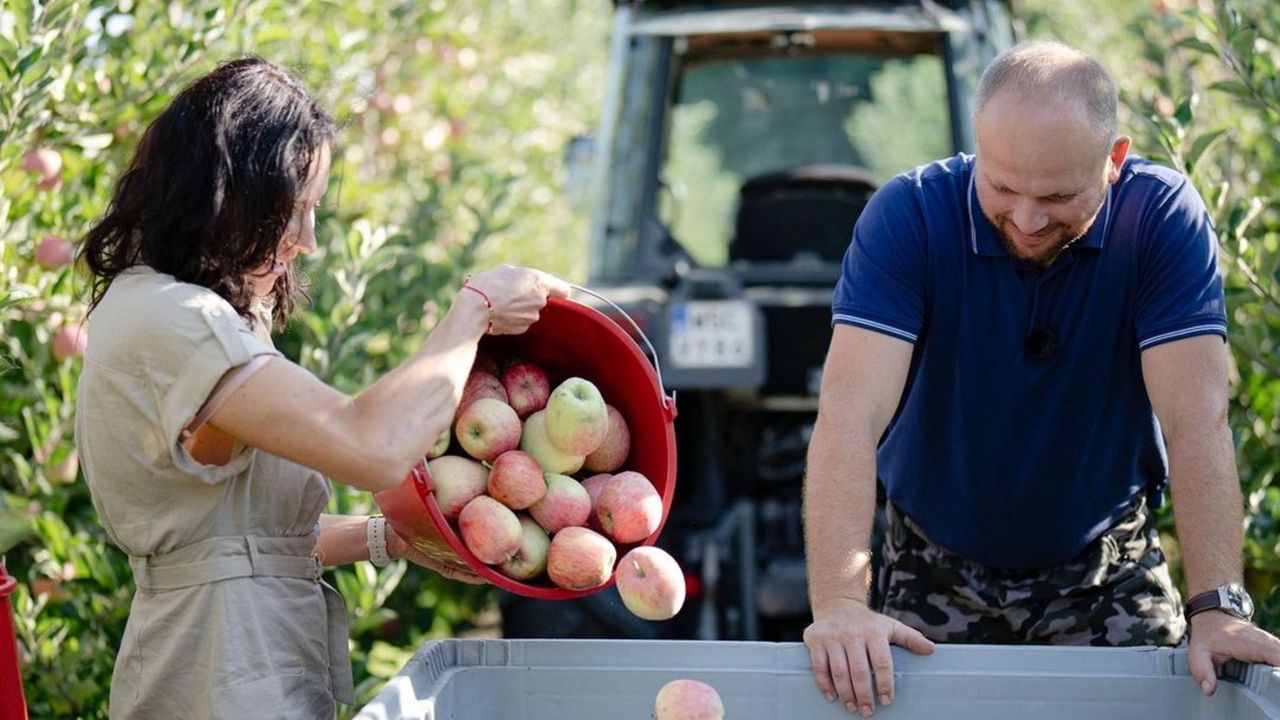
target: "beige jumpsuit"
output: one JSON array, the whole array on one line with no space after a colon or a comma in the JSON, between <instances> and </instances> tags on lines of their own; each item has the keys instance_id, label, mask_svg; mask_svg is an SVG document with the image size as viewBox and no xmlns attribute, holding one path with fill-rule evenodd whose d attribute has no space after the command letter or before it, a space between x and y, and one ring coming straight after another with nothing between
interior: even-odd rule
<instances>
[{"instance_id":1,"label":"beige jumpsuit","mask_svg":"<svg viewBox=\"0 0 1280 720\"><path fill-rule=\"evenodd\" d=\"M112 719L333 718L335 700L352 702L345 612L339 595L320 580L320 565L313 555L320 515L329 497L328 479L314 470L252 448L241 448L228 465L214 466L198 464L180 443L181 433L225 373L263 354L278 354L265 336L256 336L228 303L211 291L138 266L116 277L90 320L88 345L77 397L76 440L95 507L111 541L129 555L137 588L113 677L109 712Z\"/></svg>"}]
</instances>

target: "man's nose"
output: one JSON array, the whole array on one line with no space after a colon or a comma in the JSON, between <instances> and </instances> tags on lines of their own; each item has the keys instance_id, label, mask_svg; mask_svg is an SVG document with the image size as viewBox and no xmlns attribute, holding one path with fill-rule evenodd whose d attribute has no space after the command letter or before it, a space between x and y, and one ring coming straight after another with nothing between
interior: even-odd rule
<instances>
[{"instance_id":1,"label":"man's nose","mask_svg":"<svg viewBox=\"0 0 1280 720\"><path fill-rule=\"evenodd\" d=\"M1011 218L1018 231L1026 235L1032 235L1045 229L1049 224L1048 216L1044 213L1033 203L1024 201L1018 204L1011 214Z\"/></svg>"}]
</instances>

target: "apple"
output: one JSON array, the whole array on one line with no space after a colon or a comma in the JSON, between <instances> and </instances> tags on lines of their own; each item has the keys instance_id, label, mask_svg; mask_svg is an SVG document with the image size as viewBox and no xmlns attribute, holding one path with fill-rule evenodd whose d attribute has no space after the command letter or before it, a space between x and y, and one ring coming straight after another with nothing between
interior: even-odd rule
<instances>
[{"instance_id":1,"label":"apple","mask_svg":"<svg viewBox=\"0 0 1280 720\"><path fill-rule=\"evenodd\" d=\"M56 185L61 176L62 162L61 156L54 150L42 147L30 151L23 156L23 169L40 176L37 185L42 189L47 189Z\"/></svg>"},{"instance_id":2,"label":"apple","mask_svg":"<svg viewBox=\"0 0 1280 720\"><path fill-rule=\"evenodd\" d=\"M451 428L446 427L439 436L431 448L427 451L426 456L429 460L442 456L447 450L450 444L452 437Z\"/></svg>"},{"instance_id":3,"label":"apple","mask_svg":"<svg viewBox=\"0 0 1280 720\"><path fill-rule=\"evenodd\" d=\"M623 466L630 452L631 440L628 425L619 411L611 405L607 405L608 423L608 430L601 444L585 457L584 468L592 472L614 472Z\"/></svg>"},{"instance_id":4,"label":"apple","mask_svg":"<svg viewBox=\"0 0 1280 720\"><path fill-rule=\"evenodd\" d=\"M483 371L473 370L464 385L462 394L458 409L459 413L463 411L471 404L477 400L484 398L493 398L508 404L508 397L501 381L494 375Z\"/></svg>"},{"instance_id":5,"label":"apple","mask_svg":"<svg viewBox=\"0 0 1280 720\"><path fill-rule=\"evenodd\" d=\"M581 483L569 476L552 473L545 473L546 491L544 497L530 507L529 512L542 528L553 534L567 527L574 526L585 526L590 515L591 501L588 493Z\"/></svg>"},{"instance_id":6,"label":"apple","mask_svg":"<svg viewBox=\"0 0 1280 720\"><path fill-rule=\"evenodd\" d=\"M534 457L546 472L565 474L572 474L581 469L585 456L564 452L557 448L548 438L546 428L546 410L541 410L533 413L525 419L519 447Z\"/></svg>"},{"instance_id":7,"label":"apple","mask_svg":"<svg viewBox=\"0 0 1280 720\"><path fill-rule=\"evenodd\" d=\"M632 549L624 555L617 569L616 582L619 593L626 607L639 618L653 621L670 619L678 613L686 597L686 586L683 572L674 558L664 550L651 546L643 546Z\"/></svg>"},{"instance_id":8,"label":"apple","mask_svg":"<svg viewBox=\"0 0 1280 720\"><path fill-rule=\"evenodd\" d=\"M427 462L433 494L442 513L448 518L456 518L463 509L471 500L485 492L489 472L482 464L471 459L459 456L446 455L431 460Z\"/></svg>"},{"instance_id":9,"label":"apple","mask_svg":"<svg viewBox=\"0 0 1280 720\"><path fill-rule=\"evenodd\" d=\"M34 257L39 265L50 270L56 270L70 264L73 259L73 246L71 242L54 235L46 235L37 246Z\"/></svg>"},{"instance_id":10,"label":"apple","mask_svg":"<svg viewBox=\"0 0 1280 720\"><path fill-rule=\"evenodd\" d=\"M519 450L510 450L500 455L493 461L488 480L488 494L514 510L526 509L543 499L549 488L541 467L535 458L527 453Z\"/></svg>"},{"instance_id":11,"label":"apple","mask_svg":"<svg viewBox=\"0 0 1280 720\"><path fill-rule=\"evenodd\" d=\"M550 394L546 406L546 426L548 437L555 446L565 452L584 456L596 450L602 443L608 431L608 416L607 407L598 389L590 381L577 377L571 377L563 382Z\"/></svg>"},{"instance_id":12,"label":"apple","mask_svg":"<svg viewBox=\"0 0 1280 720\"><path fill-rule=\"evenodd\" d=\"M509 367L502 372L501 381L511 405L522 419L546 406L550 392L550 387L545 370L532 363L524 362Z\"/></svg>"},{"instance_id":13,"label":"apple","mask_svg":"<svg viewBox=\"0 0 1280 720\"><path fill-rule=\"evenodd\" d=\"M583 480L582 485L587 491L591 500L591 508L587 526L594 530L601 531L598 516L598 497L612 479L613 475L609 473L598 473Z\"/></svg>"},{"instance_id":14,"label":"apple","mask_svg":"<svg viewBox=\"0 0 1280 720\"><path fill-rule=\"evenodd\" d=\"M532 519L526 516L519 516L521 527L521 543L517 553L501 565L501 571L506 575L515 579L525 581L531 580L542 574L546 568L550 539L546 532Z\"/></svg>"},{"instance_id":15,"label":"apple","mask_svg":"<svg viewBox=\"0 0 1280 720\"><path fill-rule=\"evenodd\" d=\"M54 358L60 362L70 358L82 356L87 346L88 335L81 324L63 324L54 330L51 342L51 351Z\"/></svg>"},{"instance_id":16,"label":"apple","mask_svg":"<svg viewBox=\"0 0 1280 720\"><path fill-rule=\"evenodd\" d=\"M473 458L484 461L491 461L503 453L517 447L521 439L522 429L520 420L513 409L504 402L494 398L485 397L475 401L463 410L455 426L455 433L462 448Z\"/></svg>"},{"instance_id":17,"label":"apple","mask_svg":"<svg viewBox=\"0 0 1280 720\"><path fill-rule=\"evenodd\" d=\"M466 546L478 559L487 564L500 564L514 556L520 549L522 538L522 529L518 518L514 512L496 500L486 495L480 495L471 500L458 516L459 531Z\"/></svg>"},{"instance_id":18,"label":"apple","mask_svg":"<svg viewBox=\"0 0 1280 720\"><path fill-rule=\"evenodd\" d=\"M655 533L661 521L663 509L662 499L648 479L638 472L626 471L615 475L601 492L597 504L597 516L604 533L620 544L638 542Z\"/></svg>"},{"instance_id":19,"label":"apple","mask_svg":"<svg viewBox=\"0 0 1280 720\"><path fill-rule=\"evenodd\" d=\"M548 550L547 571L549 577L556 586L570 590L586 590L602 586L609 580L616 557L616 548L606 537L584 527L573 526L565 528L553 536Z\"/></svg>"},{"instance_id":20,"label":"apple","mask_svg":"<svg viewBox=\"0 0 1280 720\"><path fill-rule=\"evenodd\" d=\"M724 720L724 709L722 700L716 690L710 685L691 679L678 679L667 683L659 691L655 700L653 716L655 720Z\"/></svg>"}]
</instances>

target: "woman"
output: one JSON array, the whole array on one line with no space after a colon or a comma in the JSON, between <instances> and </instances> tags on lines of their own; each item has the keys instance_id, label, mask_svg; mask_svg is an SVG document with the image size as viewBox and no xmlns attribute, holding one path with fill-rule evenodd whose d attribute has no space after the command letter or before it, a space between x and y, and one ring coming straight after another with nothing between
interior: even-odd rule
<instances>
[{"instance_id":1,"label":"woman","mask_svg":"<svg viewBox=\"0 0 1280 720\"><path fill-rule=\"evenodd\" d=\"M337 593L319 580L322 565L401 556L463 580L479 579L416 554L379 519L320 516L330 494L327 477L370 492L396 487L451 421L480 339L486 333L520 333L536 320L549 295L567 296L567 284L539 271L502 266L474 277L417 353L354 398L338 392L279 354L268 332L283 322L300 296L292 262L315 249L314 212L327 183L335 125L291 76L268 62L253 58L228 62L185 88L146 131L105 215L84 239L82 256L93 278L89 345L79 386L76 436L93 500L111 540L129 555L137 588L112 683L111 718L332 718L335 701L353 701L344 609Z\"/></svg>"}]
</instances>

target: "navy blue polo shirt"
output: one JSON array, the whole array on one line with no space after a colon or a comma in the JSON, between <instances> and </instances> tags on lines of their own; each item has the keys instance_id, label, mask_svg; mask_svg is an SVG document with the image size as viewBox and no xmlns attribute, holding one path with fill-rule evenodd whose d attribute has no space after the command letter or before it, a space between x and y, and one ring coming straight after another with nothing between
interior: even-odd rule
<instances>
[{"instance_id":1,"label":"navy blue polo shirt","mask_svg":"<svg viewBox=\"0 0 1280 720\"><path fill-rule=\"evenodd\" d=\"M936 543L962 557L996 568L1027 570L1068 561L1116 521L1141 492L1158 497L1167 477L1166 450L1142 379L1140 352L1163 343L1200 334L1226 335L1225 307L1215 236L1201 198L1183 175L1139 158L1129 158L1090 230L1044 271L1012 260L980 208L973 184L973 157L961 155L897 176L878 190L858 221L833 298L833 322L860 326L914 344L904 395L878 450L878 471L889 498ZM1033 328L1056 334L1057 350L1047 362L1031 359L1023 344Z\"/></svg>"}]
</instances>

